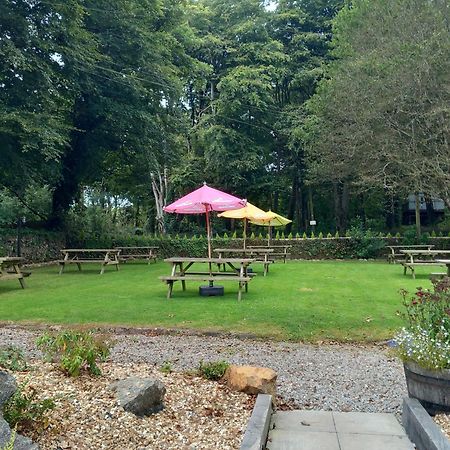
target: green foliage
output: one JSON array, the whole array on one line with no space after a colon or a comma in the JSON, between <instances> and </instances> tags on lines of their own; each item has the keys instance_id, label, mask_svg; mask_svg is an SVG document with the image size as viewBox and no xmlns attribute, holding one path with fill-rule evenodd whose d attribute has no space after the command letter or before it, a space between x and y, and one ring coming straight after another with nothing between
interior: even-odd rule
<instances>
[{"instance_id":1,"label":"green foliage","mask_svg":"<svg viewBox=\"0 0 450 450\"><path fill-rule=\"evenodd\" d=\"M358 258L374 258L380 254L380 250L385 247L384 241L379 238L376 233L375 233L370 230L365 230L361 222L355 221L355 224L351 227L349 231L349 235L353 243L354 243L355 253Z\"/></svg>"},{"instance_id":2,"label":"green foliage","mask_svg":"<svg viewBox=\"0 0 450 450\"><path fill-rule=\"evenodd\" d=\"M0 348L0 366L1 368L13 371L26 371L30 368L22 350L19 348L11 345L4 347Z\"/></svg>"},{"instance_id":3,"label":"green foliage","mask_svg":"<svg viewBox=\"0 0 450 450\"><path fill-rule=\"evenodd\" d=\"M258 239L262 240L263 238L263 236L261 232L260 232L258 236Z\"/></svg>"},{"instance_id":4,"label":"green foliage","mask_svg":"<svg viewBox=\"0 0 450 450\"><path fill-rule=\"evenodd\" d=\"M223 377L229 365L226 361L222 361L208 362L206 363L200 360L198 371L200 376L209 380L216 381Z\"/></svg>"},{"instance_id":5,"label":"green foliage","mask_svg":"<svg viewBox=\"0 0 450 450\"><path fill-rule=\"evenodd\" d=\"M250 236L251 239L255 239L255 234L253 231Z\"/></svg>"},{"instance_id":6,"label":"green foliage","mask_svg":"<svg viewBox=\"0 0 450 450\"><path fill-rule=\"evenodd\" d=\"M7 421L11 428L15 428L20 431L27 430L41 431L47 427L48 421L47 413L55 407L54 400L50 398L38 399L37 391L33 388L27 387L26 383L21 385L8 401L3 405L3 418Z\"/></svg>"},{"instance_id":7,"label":"green foliage","mask_svg":"<svg viewBox=\"0 0 450 450\"><path fill-rule=\"evenodd\" d=\"M293 236L292 232L290 232L287 237L290 241L293 237Z\"/></svg>"},{"instance_id":8,"label":"green foliage","mask_svg":"<svg viewBox=\"0 0 450 450\"><path fill-rule=\"evenodd\" d=\"M330 239L333 237L331 233L327 233L327 238Z\"/></svg>"},{"instance_id":9,"label":"green foliage","mask_svg":"<svg viewBox=\"0 0 450 450\"><path fill-rule=\"evenodd\" d=\"M225 232L223 236L224 239L228 239L228 237L229 237L227 233Z\"/></svg>"},{"instance_id":10,"label":"green foliage","mask_svg":"<svg viewBox=\"0 0 450 450\"><path fill-rule=\"evenodd\" d=\"M164 361L159 370L163 373L165 374L169 374L173 372L173 367L171 362L169 361Z\"/></svg>"},{"instance_id":11,"label":"green foliage","mask_svg":"<svg viewBox=\"0 0 450 450\"><path fill-rule=\"evenodd\" d=\"M339 233L337 230L334 237L337 238L341 237L339 235Z\"/></svg>"},{"instance_id":12,"label":"green foliage","mask_svg":"<svg viewBox=\"0 0 450 450\"><path fill-rule=\"evenodd\" d=\"M433 290L424 290L420 286L411 298L406 290L402 290L403 301L406 311L407 326L395 337L398 353L404 361L413 361L428 370L450 369L450 279L446 277L442 280L433 282Z\"/></svg>"},{"instance_id":13,"label":"green foliage","mask_svg":"<svg viewBox=\"0 0 450 450\"><path fill-rule=\"evenodd\" d=\"M300 239L300 234L297 232L295 235L296 240L297 239Z\"/></svg>"},{"instance_id":14,"label":"green foliage","mask_svg":"<svg viewBox=\"0 0 450 450\"><path fill-rule=\"evenodd\" d=\"M315 239L315 235L313 231L312 230L310 237L311 239Z\"/></svg>"},{"instance_id":15,"label":"green foliage","mask_svg":"<svg viewBox=\"0 0 450 450\"><path fill-rule=\"evenodd\" d=\"M437 237L437 235L435 231L436 230L432 230L431 235L431 237Z\"/></svg>"},{"instance_id":16,"label":"green foliage","mask_svg":"<svg viewBox=\"0 0 450 450\"><path fill-rule=\"evenodd\" d=\"M277 230L275 237L275 239L280 239L280 232Z\"/></svg>"},{"instance_id":17,"label":"green foliage","mask_svg":"<svg viewBox=\"0 0 450 450\"><path fill-rule=\"evenodd\" d=\"M235 231L233 232L231 237L233 238L231 239L236 239L237 237L237 232Z\"/></svg>"},{"instance_id":18,"label":"green foliage","mask_svg":"<svg viewBox=\"0 0 450 450\"><path fill-rule=\"evenodd\" d=\"M303 239L307 239L307 235L305 231L302 236Z\"/></svg>"},{"instance_id":19,"label":"green foliage","mask_svg":"<svg viewBox=\"0 0 450 450\"><path fill-rule=\"evenodd\" d=\"M96 363L104 361L109 356L111 343L104 336L95 336L93 332L67 330L54 335L46 334L42 335L37 341L37 345L50 360L57 363L63 372L70 376L78 376L82 370L86 370L93 375L101 375L101 370Z\"/></svg>"},{"instance_id":20,"label":"green foliage","mask_svg":"<svg viewBox=\"0 0 450 450\"><path fill-rule=\"evenodd\" d=\"M318 237L319 239L323 239L323 233L321 232L319 232Z\"/></svg>"}]
</instances>

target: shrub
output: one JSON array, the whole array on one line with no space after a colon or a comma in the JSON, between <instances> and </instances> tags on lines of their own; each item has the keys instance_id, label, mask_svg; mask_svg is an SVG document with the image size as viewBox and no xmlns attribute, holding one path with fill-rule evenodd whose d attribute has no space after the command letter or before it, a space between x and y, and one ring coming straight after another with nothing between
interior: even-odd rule
<instances>
[{"instance_id":1,"label":"shrub","mask_svg":"<svg viewBox=\"0 0 450 450\"><path fill-rule=\"evenodd\" d=\"M323 239L323 233L321 232L319 232L318 238L321 239Z\"/></svg>"},{"instance_id":2,"label":"shrub","mask_svg":"<svg viewBox=\"0 0 450 450\"><path fill-rule=\"evenodd\" d=\"M38 339L37 344L47 356L54 362L58 363L63 372L71 376L78 376L81 370L85 370L94 375L100 375L101 372L97 364L100 361L104 361L109 356L110 350L110 343L103 337L97 337L91 332L85 332L72 330L68 330L55 335L45 334Z\"/></svg>"},{"instance_id":3,"label":"shrub","mask_svg":"<svg viewBox=\"0 0 450 450\"><path fill-rule=\"evenodd\" d=\"M55 407L54 399L48 398L37 400L37 393L35 389L31 388L26 389L26 384L22 384L6 403L3 405L3 418L7 421L11 428L15 428L20 431L25 429L39 432L46 428L48 421L46 413Z\"/></svg>"},{"instance_id":4,"label":"shrub","mask_svg":"<svg viewBox=\"0 0 450 450\"><path fill-rule=\"evenodd\" d=\"M307 239L307 235L305 231L302 236L303 239Z\"/></svg>"},{"instance_id":5,"label":"shrub","mask_svg":"<svg viewBox=\"0 0 450 450\"><path fill-rule=\"evenodd\" d=\"M450 279L446 277L442 280L433 282L433 291L418 288L414 295L410 298L407 291L402 291L403 301L406 311L405 317L408 324L396 336L397 351L402 360L415 362L426 369L436 370L441 369L450 369Z\"/></svg>"},{"instance_id":6,"label":"shrub","mask_svg":"<svg viewBox=\"0 0 450 450\"><path fill-rule=\"evenodd\" d=\"M288 239L291 240L292 240L293 237L292 232L288 234Z\"/></svg>"},{"instance_id":7,"label":"shrub","mask_svg":"<svg viewBox=\"0 0 450 450\"><path fill-rule=\"evenodd\" d=\"M205 363L201 360L198 370L199 374L206 379L215 381L221 379L224 375L230 364L225 361L220 361Z\"/></svg>"},{"instance_id":8,"label":"shrub","mask_svg":"<svg viewBox=\"0 0 450 450\"><path fill-rule=\"evenodd\" d=\"M9 346L0 348L0 367L13 371L25 371L29 370L29 366L21 349L17 347L13 346Z\"/></svg>"},{"instance_id":9,"label":"shrub","mask_svg":"<svg viewBox=\"0 0 450 450\"><path fill-rule=\"evenodd\" d=\"M350 228L349 235L354 243L355 249L355 253L358 258L373 258L377 256L385 245L384 241L380 239L377 235L370 230L365 230L361 224L356 224Z\"/></svg>"},{"instance_id":10,"label":"shrub","mask_svg":"<svg viewBox=\"0 0 450 450\"><path fill-rule=\"evenodd\" d=\"M251 239L255 239L255 234L253 231L250 236Z\"/></svg>"},{"instance_id":11,"label":"shrub","mask_svg":"<svg viewBox=\"0 0 450 450\"><path fill-rule=\"evenodd\" d=\"M328 239L331 239L332 237L331 233L328 233L327 236Z\"/></svg>"}]
</instances>

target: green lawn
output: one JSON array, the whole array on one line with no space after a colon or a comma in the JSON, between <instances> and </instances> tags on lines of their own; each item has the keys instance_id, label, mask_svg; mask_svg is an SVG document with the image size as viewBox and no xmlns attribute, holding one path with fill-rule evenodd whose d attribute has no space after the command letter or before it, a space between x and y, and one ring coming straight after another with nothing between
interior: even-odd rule
<instances>
[{"instance_id":1,"label":"green lawn","mask_svg":"<svg viewBox=\"0 0 450 450\"><path fill-rule=\"evenodd\" d=\"M84 265L81 273L74 266L69 266L61 277L56 266L34 269L31 277L26 279L27 288L23 291L16 280L0 282L0 321L31 322L69 324L97 324L139 326L181 327L255 334L275 338L312 341L316 340L367 341L389 338L402 323L396 312L402 309L399 288L412 290L418 286L430 286L427 269L419 269L416 281L403 274L402 266L379 262L335 261L305 262L274 263L268 276L257 275L249 285L249 294L244 293L242 302L237 302L237 283L225 282L225 297L198 297L197 283L187 283L187 292L181 292L181 285L175 284L173 299L166 300L166 285L158 280L158 275L168 275L169 265L162 262L151 264L130 263L122 265L119 272L109 266L103 276L98 275L98 265ZM260 273L262 265L254 268Z\"/></svg>"}]
</instances>

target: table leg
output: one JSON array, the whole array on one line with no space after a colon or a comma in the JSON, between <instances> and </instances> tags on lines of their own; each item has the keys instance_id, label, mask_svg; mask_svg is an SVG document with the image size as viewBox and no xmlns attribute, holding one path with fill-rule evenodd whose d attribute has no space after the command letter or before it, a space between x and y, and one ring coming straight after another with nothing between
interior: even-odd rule
<instances>
[{"instance_id":1,"label":"table leg","mask_svg":"<svg viewBox=\"0 0 450 450\"><path fill-rule=\"evenodd\" d=\"M15 273L21 275L21 271L19 266L17 265L13 265L13 269ZM18 278L22 289L25 289L25 282L22 274L22 277Z\"/></svg>"},{"instance_id":2,"label":"table leg","mask_svg":"<svg viewBox=\"0 0 450 450\"><path fill-rule=\"evenodd\" d=\"M242 287L242 282L239 282L238 295L238 301L241 301Z\"/></svg>"},{"instance_id":3,"label":"table leg","mask_svg":"<svg viewBox=\"0 0 450 450\"><path fill-rule=\"evenodd\" d=\"M81 268L81 264L80 263L76 263L79 271L83 270Z\"/></svg>"},{"instance_id":4,"label":"table leg","mask_svg":"<svg viewBox=\"0 0 450 450\"><path fill-rule=\"evenodd\" d=\"M168 281L168 288L167 299L170 299L172 295L173 285L173 281Z\"/></svg>"},{"instance_id":5,"label":"table leg","mask_svg":"<svg viewBox=\"0 0 450 450\"><path fill-rule=\"evenodd\" d=\"M61 265L59 273L60 276L62 274L64 270L65 264L64 262L60 262L60 267Z\"/></svg>"}]
</instances>

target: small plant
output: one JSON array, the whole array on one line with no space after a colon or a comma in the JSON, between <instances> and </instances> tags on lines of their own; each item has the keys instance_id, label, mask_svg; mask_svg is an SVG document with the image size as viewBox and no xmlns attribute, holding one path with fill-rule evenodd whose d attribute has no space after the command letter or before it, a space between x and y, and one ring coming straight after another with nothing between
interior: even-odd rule
<instances>
[{"instance_id":1,"label":"small plant","mask_svg":"<svg viewBox=\"0 0 450 450\"><path fill-rule=\"evenodd\" d=\"M299 239L300 238L300 234L297 232L295 236L296 239Z\"/></svg>"},{"instance_id":2,"label":"small plant","mask_svg":"<svg viewBox=\"0 0 450 450\"><path fill-rule=\"evenodd\" d=\"M217 381L223 377L230 364L225 361L220 361L205 363L202 361L200 361L198 371L201 376L209 380Z\"/></svg>"},{"instance_id":3,"label":"small plant","mask_svg":"<svg viewBox=\"0 0 450 450\"><path fill-rule=\"evenodd\" d=\"M10 426L20 431L25 430L31 430L40 432L47 427L48 421L47 412L53 409L55 406L54 400L50 398L46 398L41 400L37 400L37 391L33 388L28 388L24 382L3 406L3 416Z\"/></svg>"},{"instance_id":4,"label":"small plant","mask_svg":"<svg viewBox=\"0 0 450 450\"><path fill-rule=\"evenodd\" d=\"M237 234L235 230L232 234L232 238L235 239L237 238Z\"/></svg>"},{"instance_id":5,"label":"small plant","mask_svg":"<svg viewBox=\"0 0 450 450\"><path fill-rule=\"evenodd\" d=\"M277 240L280 239L280 234L278 230L276 233L275 239Z\"/></svg>"},{"instance_id":6,"label":"small plant","mask_svg":"<svg viewBox=\"0 0 450 450\"><path fill-rule=\"evenodd\" d=\"M315 234L312 230L310 237L312 238L310 239L315 239Z\"/></svg>"},{"instance_id":7,"label":"small plant","mask_svg":"<svg viewBox=\"0 0 450 450\"><path fill-rule=\"evenodd\" d=\"M331 239L333 236L332 237L331 233L327 233L327 237L326 235L327 239Z\"/></svg>"},{"instance_id":8,"label":"small plant","mask_svg":"<svg viewBox=\"0 0 450 450\"><path fill-rule=\"evenodd\" d=\"M292 232L288 234L288 239L291 240L292 240L293 237Z\"/></svg>"},{"instance_id":9,"label":"small plant","mask_svg":"<svg viewBox=\"0 0 450 450\"><path fill-rule=\"evenodd\" d=\"M303 239L307 239L307 235L305 231L302 236Z\"/></svg>"},{"instance_id":10,"label":"small plant","mask_svg":"<svg viewBox=\"0 0 450 450\"><path fill-rule=\"evenodd\" d=\"M335 237L337 240L340 236L339 237L339 232L337 231L336 230Z\"/></svg>"},{"instance_id":11,"label":"small plant","mask_svg":"<svg viewBox=\"0 0 450 450\"><path fill-rule=\"evenodd\" d=\"M253 231L250 236L251 239L255 239L255 234Z\"/></svg>"},{"instance_id":12,"label":"small plant","mask_svg":"<svg viewBox=\"0 0 450 450\"><path fill-rule=\"evenodd\" d=\"M13 346L9 346L0 348L0 367L13 371L25 371L29 370L29 366L21 349L17 347Z\"/></svg>"},{"instance_id":13,"label":"small plant","mask_svg":"<svg viewBox=\"0 0 450 450\"><path fill-rule=\"evenodd\" d=\"M258 239L262 240L263 238L263 236L261 232L260 232L258 236Z\"/></svg>"},{"instance_id":14,"label":"small plant","mask_svg":"<svg viewBox=\"0 0 450 450\"><path fill-rule=\"evenodd\" d=\"M319 232L318 238L321 239L323 239L323 233L321 232Z\"/></svg>"},{"instance_id":15,"label":"small plant","mask_svg":"<svg viewBox=\"0 0 450 450\"><path fill-rule=\"evenodd\" d=\"M163 373L165 374L169 374L173 372L172 363L169 361L164 361L159 370Z\"/></svg>"},{"instance_id":16,"label":"small plant","mask_svg":"<svg viewBox=\"0 0 450 450\"><path fill-rule=\"evenodd\" d=\"M228 234L225 232L223 236L224 239L228 239Z\"/></svg>"},{"instance_id":17,"label":"small plant","mask_svg":"<svg viewBox=\"0 0 450 450\"><path fill-rule=\"evenodd\" d=\"M96 337L92 332L69 330L55 335L45 334L37 340L37 345L51 361L58 363L61 369L70 376L78 376L81 370L85 370L94 375L100 375L101 372L97 364L98 361L105 361L110 352L110 343L103 337Z\"/></svg>"}]
</instances>

